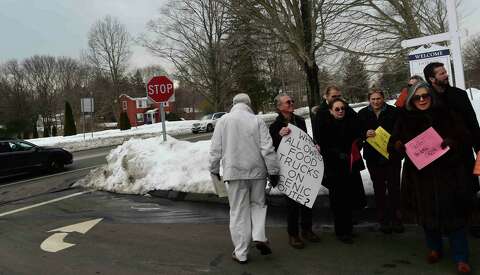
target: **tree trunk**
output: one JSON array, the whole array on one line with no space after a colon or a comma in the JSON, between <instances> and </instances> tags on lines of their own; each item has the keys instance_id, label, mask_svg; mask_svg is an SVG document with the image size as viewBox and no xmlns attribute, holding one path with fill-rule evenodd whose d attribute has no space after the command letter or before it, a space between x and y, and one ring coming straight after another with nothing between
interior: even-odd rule
<instances>
[{"instance_id":1,"label":"tree trunk","mask_svg":"<svg viewBox=\"0 0 480 275\"><path fill-rule=\"evenodd\" d=\"M310 109L310 117L313 122L313 115L311 111L313 107L320 104L320 92L319 87L320 89L318 74L319 70L318 65L314 61L311 67L307 62L306 63L305 61L304 68L306 74L308 105Z\"/></svg>"}]
</instances>

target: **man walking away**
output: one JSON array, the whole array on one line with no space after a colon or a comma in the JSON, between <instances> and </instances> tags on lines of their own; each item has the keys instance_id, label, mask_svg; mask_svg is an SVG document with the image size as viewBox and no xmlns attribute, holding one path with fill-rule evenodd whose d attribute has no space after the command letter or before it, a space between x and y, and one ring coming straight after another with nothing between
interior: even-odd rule
<instances>
[{"instance_id":1,"label":"man walking away","mask_svg":"<svg viewBox=\"0 0 480 275\"><path fill-rule=\"evenodd\" d=\"M265 190L267 175L279 175L279 164L268 129L263 121L255 116L250 106L251 102L248 94L240 93L233 98L233 106L230 112L221 118L217 123L211 140L210 157L210 172L219 178L220 162L223 168L223 178L228 184L228 194L230 209L230 231L234 249L232 259L242 264L247 262L250 243L252 239L262 255L272 254L267 242L265 227L267 207L265 203ZM274 181L278 181L278 177L270 177Z\"/></svg>"}]
</instances>

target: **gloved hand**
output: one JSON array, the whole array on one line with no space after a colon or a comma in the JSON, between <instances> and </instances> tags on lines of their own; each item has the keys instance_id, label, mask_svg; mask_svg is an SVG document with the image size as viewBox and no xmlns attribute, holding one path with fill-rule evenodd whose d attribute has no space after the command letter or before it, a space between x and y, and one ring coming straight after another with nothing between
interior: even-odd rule
<instances>
[{"instance_id":1,"label":"gloved hand","mask_svg":"<svg viewBox=\"0 0 480 275\"><path fill-rule=\"evenodd\" d=\"M444 149L447 147L451 147L454 146L454 142L453 140L449 138L445 138L442 142L441 144L441 148Z\"/></svg>"},{"instance_id":2,"label":"gloved hand","mask_svg":"<svg viewBox=\"0 0 480 275\"><path fill-rule=\"evenodd\" d=\"M397 152L401 154L405 154L406 148L405 150L405 145L399 140L395 142L394 147Z\"/></svg>"},{"instance_id":3,"label":"gloved hand","mask_svg":"<svg viewBox=\"0 0 480 275\"><path fill-rule=\"evenodd\" d=\"M221 181L221 178L219 174L217 173L210 173L215 176L216 176L219 181Z\"/></svg>"},{"instance_id":4,"label":"gloved hand","mask_svg":"<svg viewBox=\"0 0 480 275\"><path fill-rule=\"evenodd\" d=\"M269 179L270 183L272 186L272 187L276 187L278 185L279 181L279 175L269 175Z\"/></svg>"}]
</instances>

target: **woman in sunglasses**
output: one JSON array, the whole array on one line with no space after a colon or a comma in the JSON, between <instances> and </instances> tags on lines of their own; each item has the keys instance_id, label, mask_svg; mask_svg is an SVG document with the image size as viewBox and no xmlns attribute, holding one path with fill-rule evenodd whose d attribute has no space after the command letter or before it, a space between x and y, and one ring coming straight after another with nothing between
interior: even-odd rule
<instances>
[{"instance_id":1,"label":"woman in sunglasses","mask_svg":"<svg viewBox=\"0 0 480 275\"><path fill-rule=\"evenodd\" d=\"M382 155L368 143L364 142L363 151L363 156L366 161L367 166L373 185L376 209L377 211L377 219L380 225L379 230L385 234L396 233L402 233L404 230L399 209L400 205L400 179L401 159ZM373 138L377 135L375 131L379 126L391 134L398 116L398 109L390 105L385 103L383 91L375 88L368 93L369 105L359 111L359 117L361 122L362 132L362 138L364 141L368 138Z\"/></svg>"},{"instance_id":2,"label":"woman in sunglasses","mask_svg":"<svg viewBox=\"0 0 480 275\"><path fill-rule=\"evenodd\" d=\"M431 126L442 138L441 148L449 147L449 151L419 171L407 156L405 160L402 173L402 182L401 193L404 219L411 218L423 227L425 234L428 250L427 259L428 263L437 263L442 257L442 235L448 236L454 260L459 274L470 274L470 268L468 264L468 245L465 228L473 200L473 196L468 188L467 174L462 166L463 153L461 149L462 144L471 143L470 135L463 122L457 115L436 101L429 85L424 82L419 82L410 88L406 103L406 108L397 121L395 128L389 142L389 153L405 156L405 144L426 130Z\"/></svg>"},{"instance_id":3,"label":"woman in sunglasses","mask_svg":"<svg viewBox=\"0 0 480 275\"><path fill-rule=\"evenodd\" d=\"M330 114L319 127L319 144L321 149L321 153L324 159L325 171L322 183L329 191L330 205L334 218L335 233L338 240L348 244L353 243L353 236L352 211L356 209L361 209L366 206L366 201L360 171L364 168L361 156L352 167L351 160L353 143L360 139L360 130L358 116L355 112L351 115L346 116L347 103L342 99L338 98L329 103L329 110Z\"/></svg>"}]
</instances>

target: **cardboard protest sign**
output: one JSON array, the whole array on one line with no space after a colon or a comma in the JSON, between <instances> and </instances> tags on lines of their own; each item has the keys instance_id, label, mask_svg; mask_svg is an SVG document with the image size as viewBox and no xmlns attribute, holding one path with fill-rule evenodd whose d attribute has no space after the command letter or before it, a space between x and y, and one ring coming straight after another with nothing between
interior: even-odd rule
<instances>
[{"instance_id":1,"label":"cardboard protest sign","mask_svg":"<svg viewBox=\"0 0 480 275\"><path fill-rule=\"evenodd\" d=\"M309 135L290 123L287 128L291 129L291 133L283 137L277 151L277 153L280 163L280 179L277 188L289 197L303 205L312 208L321 186L324 170L324 166L323 159Z\"/></svg>"},{"instance_id":2,"label":"cardboard protest sign","mask_svg":"<svg viewBox=\"0 0 480 275\"><path fill-rule=\"evenodd\" d=\"M386 158L388 159L389 158L389 154L387 150L388 141L389 141L391 135L383 128L380 125L375 131L375 137L367 138L367 142L376 150Z\"/></svg>"},{"instance_id":3,"label":"cardboard protest sign","mask_svg":"<svg viewBox=\"0 0 480 275\"><path fill-rule=\"evenodd\" d=\"M410 159L417 168L419 170L420 170L440 157L447 152L451 148L447 147L444 149L441 148L441 144L443 140L441 136L431 127L407 143L405 145L407 154Z\"/></svg>"},{"instance_id":4,"label":"cardboard protest sign","mask_svg":"<svg viewBox=\"0 0 480 275\"><path fill-rule=\"evenodd\" d=\"M480 176L480 150L477 154L476 160L473 173L475 175Z\"/></svg>"}]
</instances>

